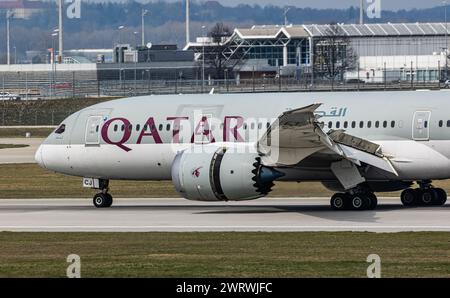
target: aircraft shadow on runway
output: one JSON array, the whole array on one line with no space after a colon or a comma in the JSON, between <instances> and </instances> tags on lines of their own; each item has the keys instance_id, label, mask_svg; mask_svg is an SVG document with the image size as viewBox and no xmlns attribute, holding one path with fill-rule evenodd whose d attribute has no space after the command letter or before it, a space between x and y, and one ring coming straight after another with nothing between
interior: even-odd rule
<instances>
[{"instance_id":1,"label":"aircraft shadow on runway","mask_svg":"<svg viewBox=\"0 0 450 298\"><path fill-rule=\"evenodd\" d=\"M265 205L216 205L135 205L131 206L123 205L114 205L110 208L101 209L97 209L92 206L69 205L63 206L28 205L20 205L14 206L10 205L4 206L0 206L0 211L16 212L25 213L29 212L46 211L87 211L87 210L100 212L105 211L131 210L142 211L155 211L194 210L203 209L208 211L195 212L198 214L252 214L275 213L310 212L357 213L361 213L361 211L354 211L350 210L346 211L338 211L332 210L328 205ZM407 209L401 205L382 205L378 206L377 210L371 211L362 211L363 212L389 211L403 209ZM445 208L443 207L434 207L437 208Z\"/></svg>"},{"instance_id":2,"label":"aircraft shadow on runway","mask_svg":"<svg viewBox=\"0 0 450 298\"><path fill-rule=\"evenodd\" d=\"M337 221L371 222L375 222L379 220L379 214L383 212L398 211L404 210L405 211L423 208L427 210L440 210L450 208L450 205L435 207L420 207L406 208L399 204L393 204L379 205L376 211L335 211L326 205L251 205L161 205L154 206L148 205L127 206L119 204L110 208L104 209L96 209L90 206L39 206L35 205L5 206L0 206L0 213L22 213L45 212L82 212L89 211L91 214L97 212L100 214L111 213L123 211L145 212L152 211L156 212L185 211L191 211L193 215L212 215L216 214L227 215L233 215L240 214L244 215L267 214L294 214L296 213L319 218Z\"/></svg>"},{"instance_id":3,"label":"aircraft shadow on runway","mask_svg":"<svg viewBox=\"0 0 450 298\"><path fill-rule=\"evenodd\" d=\"M404 208L400 205L381 205L377 210L371 211L336 211L325 205L294 205L290 206L232 206L236 208L227 208L226 210L222 210L199 212L199 214L248 214L246 215L255 214L278 214L282 213L287 214L301 214L318 218L337 221L370 222L375 222L380 218L376 215L380 212L398 210Z\"/></svg>"}]
</instances>

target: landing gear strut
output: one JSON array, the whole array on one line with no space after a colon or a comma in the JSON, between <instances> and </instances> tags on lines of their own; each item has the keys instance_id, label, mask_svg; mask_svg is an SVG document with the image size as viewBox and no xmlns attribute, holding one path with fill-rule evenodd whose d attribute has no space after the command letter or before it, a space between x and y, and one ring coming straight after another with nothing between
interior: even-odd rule
<instances>
[{"instance_id":1,"label":"landing gear strut","mask_svg":"<svg viewBox=\"0 0 450 298\"><path fill-rule=\"evenodd\" d=\"M404 206L408 207L415 206L443 206L447 201L447 194L444 189L439 188L435 188L431 185L431 181L426 181L424 182L419 182L420 188L414 189L407 189L402 192L401 196L401 200Z\"/></svg>"},{"instance_id":2,"label":"landing gear strut","mask_svg":"<svg viewBox=\"0 0 450 298\"><path fill-rule=\"evenodd\" d=\"M335 210L372 210L376 209L378 202L377 198L373 192L367 191L360 191L362 192L346 193L338 193L333 196L330 201L331 207Z\"/></svg>"}]
</instances>

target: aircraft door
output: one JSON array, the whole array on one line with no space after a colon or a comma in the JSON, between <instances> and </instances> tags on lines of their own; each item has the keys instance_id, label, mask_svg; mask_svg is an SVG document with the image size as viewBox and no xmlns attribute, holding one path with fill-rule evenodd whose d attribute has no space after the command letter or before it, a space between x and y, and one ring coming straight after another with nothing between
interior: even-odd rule
<instances>
[{"instance_id":1,"label":"aircraft door","mask_svg":"<svg viewBox=\"0 0 450 298\"><path fill-rule=\"evenodd\" d=\"M427 141L429 140L430 132L430 126L431 112L429 111L418 111L414 113L412 129L413 127L412 134L413 140L420 141Z\"/></svg>"},{"instance_id":2,"label":"aircraft door","mask_svg":"<svg viewBox=\"0 0 450 298\"><path fill-rule=\"evenodd\" d=\"M86 123L86 127L85 144L88 145L99 145L100 143L100 134L101 124L103 121L103 117L101 116L89 116Z\"/></svg>"}]
</instances>

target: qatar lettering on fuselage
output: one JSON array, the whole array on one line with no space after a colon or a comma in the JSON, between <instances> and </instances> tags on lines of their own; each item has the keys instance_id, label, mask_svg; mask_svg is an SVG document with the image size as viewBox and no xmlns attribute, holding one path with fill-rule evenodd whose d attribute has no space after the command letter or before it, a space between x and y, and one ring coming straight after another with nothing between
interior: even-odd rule
<instances>
[{"instance_id":1,"label":"qatar lettering on fuselage","mask_svg":"<svg viewBox=\"0 0 450 298\"><path fill-rule=\"evenodd\" d=\"M105 122L101 129L101 136L105 143L116 146L127 152L133 150L126 145L132 135L131 126L132 124L127 118L118 118L113 118ZM225 116L223 122L223 131L222 140L225 142L244 142L244 139L239 131L244 125L244 118L237 116ZM156 125L154 117L149 117L139 133L137 144L141 144L144 138L148 137L152 138L155 144L164 144ZM215 143L216 139L213 135L208 117L202 116L196 125L189 142L194 143L196 136L200 136L205 139L210 143ZM181 121L189 121L189 117L167 117L166 119L173 122L172 129L172 143L176 144L180 142ZM124 126L122 138L116 142L112 140L110 127L114 125Z\"/></svg>"}]
</instances>

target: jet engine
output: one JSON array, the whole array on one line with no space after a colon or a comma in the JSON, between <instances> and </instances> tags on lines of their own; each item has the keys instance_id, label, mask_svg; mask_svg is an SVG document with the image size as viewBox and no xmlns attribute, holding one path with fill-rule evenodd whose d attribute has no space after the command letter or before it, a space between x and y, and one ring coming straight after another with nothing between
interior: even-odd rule
<instances>
[{"instance_id":1,"label":"jet engine","mask_svg":"<svg viewBox=\"0 0 450 298\"><path fill-rule=\"evenodd\" d=\"M177 191L186 199L200 201L240 201L256 199L267 195L272 189L274 181L284 175L284 174L272 168L262 165L260 156L256 153L238 153L233 150L225 148L219 148L210 152L205 152L197 153L189 151L184 151L177 154L172 166L172 180Z\"/></svg>"}]
</instances>

